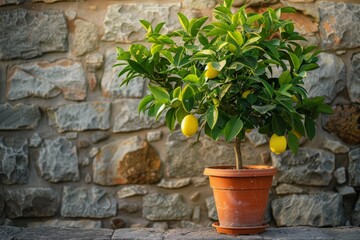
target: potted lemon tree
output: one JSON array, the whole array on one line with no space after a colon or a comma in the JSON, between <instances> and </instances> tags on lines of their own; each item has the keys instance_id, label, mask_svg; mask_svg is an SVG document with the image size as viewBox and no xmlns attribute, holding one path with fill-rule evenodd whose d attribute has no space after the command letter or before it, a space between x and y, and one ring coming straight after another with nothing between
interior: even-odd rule
<instances>
[{"instance_id":1,"label":"potted lemon tree","mask_svg":"<svg viewBox=\"0 0 360 240\"><path fill-rule=\"evenodd\" d=\"M270 150L276 154L280 154L288 148L295 154L298 150L300 136L306 136L311 140L315 135L317 117L322 113L331 113L331 108L325 104L323 97L309 98L302 84L307 72L317 68L318 52L315 46L302 46L298 42L307 40L296 32L292 20L281 20L281 14L295 12L292 8L267 9L264 13L247 13L244 5L233 13L232 8L232 0L226 0L213 10L214 21L208 24L207 17L189 19L179 12L178 16L181 28L165 34L160 32L165 22L153 26L145 20L140 20L147 32L145 37L146 45L136 43L131 45L127 51L118 47L117 66L122 66L119 76L125 75L122 85L131 84L131 80L140 77L147 79L149 92L139 103L137 110L157 119L164 114L167 127L173 132L178 122L184 135L191 136L203 132L212 139L216 141L221 139L234 144L235 158L235 166L213 166L205 169L204 174L209 176L214 195L219 218L219 222L213 224L219 233L236 234L250 234L262 232L268 226L263 223L265 210L273 176L277 170L270 166L243 166L240 147L246 131L254 129L270 137L269 144Z\"/></svg>"}]
</instances>

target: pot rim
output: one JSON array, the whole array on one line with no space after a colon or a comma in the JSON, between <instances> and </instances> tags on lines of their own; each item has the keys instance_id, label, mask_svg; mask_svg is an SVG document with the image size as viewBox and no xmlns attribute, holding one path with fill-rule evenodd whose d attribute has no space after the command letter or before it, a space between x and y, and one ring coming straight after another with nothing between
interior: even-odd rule
<instances>
[{"instance_id":1,"label":"pot rim","mask_svg":"<svg viewBox=\"0 0 360 240\"><path fill-rule=\"evenodd\" d=\"M272 176L276 174L277 170L275 167L264 165L245 165L243 169L235 169L235 166L216 166L206 167L203 173L203 174L207 176L228 177L247 177L268 176Z\"/></svg>"}]
</instances>

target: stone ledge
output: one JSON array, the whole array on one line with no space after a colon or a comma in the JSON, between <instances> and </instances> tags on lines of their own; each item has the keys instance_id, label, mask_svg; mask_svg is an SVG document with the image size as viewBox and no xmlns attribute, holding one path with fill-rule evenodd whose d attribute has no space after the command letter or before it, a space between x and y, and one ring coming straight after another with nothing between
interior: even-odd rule
<instances>
[{"instance_id":1,"label":"stone ledge","mask_svg":"<svg viewBox=\"0 0 360 240\"><path fill-rule=\"evenodd\" d=\"M354 240L359 239L360 233L360 227L354 227L319 228L307 227L295 227L273 228L269 228L264 233L257 235L229 236L216 233L215 228L185 229L169 229L169 230L150 228L127 228L114 230L108 229L90 229L68 228L24 228L9 226L0 226L0 239L5 240L44 239L61 240L75 239L118 240L143 240L147 239L156 240L201 240L205 239L218 240L236 239L255 240L271 240L276 239L289 240L308 239L306 240L319 239L336 240L340 239L345 240Z\"/></svg>"}]
</instances>

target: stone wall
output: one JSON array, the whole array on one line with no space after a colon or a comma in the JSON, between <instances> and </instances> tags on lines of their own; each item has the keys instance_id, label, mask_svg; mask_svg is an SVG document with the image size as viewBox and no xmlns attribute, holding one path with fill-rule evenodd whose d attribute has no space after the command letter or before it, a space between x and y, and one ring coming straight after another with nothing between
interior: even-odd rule
<instances>
[{"instance_id":1,"label":"stone wall","mask_svg":"<svg viewBox=\"0 0 360 240\"><path fill-rule=\"evenodd\" d=\"M147 90L143 79L138 79L130 89L120 89L119 68L112 67L116 60L116 46L126 47L129 43L143 40L143 33L138 20L145 19L153 23L167 21L166 32L178 27L176 12L181 11L191 17L206 15L211 17L211 10L216 4L215 0L108 1L0 0L0 223L21 226L75 226L88 228L155 227L190 227L207 226L217 218L214 203L207 179L202 174L203 168L212 165L233 164L233 147L221 142L215 143L203 136L196 145L194 138L187 139L179 131L169 134L162 119L158 122L136 113L137 103ZM279 156L270 154L266 138L255 131L248 133L242 147L245 163L262 163L276 166L279 172L274 180L267 220L275 226L293 226L300 225L321 226L360 225L360 126L360 5L359 1L283 0L260 1L256 0L234 0L238 5L246 1L252 9L258 11L267 6L289 6L299 9L298 13L286 16L295 20L297 30L308 37L309 41L324 50L319 59L320 68L311 73L307 78L305 86L311 96L324 95L335 110L334 115L318 120L318 133L314 141L302 140L302 147L296 157L287 152Z\"/></svg>"}]
</instances>

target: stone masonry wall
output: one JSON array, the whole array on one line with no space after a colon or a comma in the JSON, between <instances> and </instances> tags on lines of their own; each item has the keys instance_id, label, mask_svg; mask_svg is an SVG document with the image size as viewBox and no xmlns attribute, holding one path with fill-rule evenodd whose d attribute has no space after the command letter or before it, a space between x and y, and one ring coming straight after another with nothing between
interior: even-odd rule
<instances>
[{"instance_id":1,"label":"stone masonry wall","mask_svg":"<svg viewBox=\"0 0 360 240\"><path fill-rule=\"evenodd\" d=\"M171 135L160 118L158 122L136 113L137 103L147 90L143 79L138 79L131 88L122 89L118 87L122 80L117 77L120 69L112 67L116 60L116 47L143 40L143 32L138 19L145 19L153 23L167 21L166 32L179 27L176 13L180 11L190 17L211 16L211 9L218 3L214 0L134 0L114 1L88 0L70 1L48 0L0 0L0 224L34 227L43 226L74 226L87 228L156 227L190 227L207 226L217 219L214 202L207 178L201 174L205 166L232 164L234 156L232 146L222 142L215 143L203 136L196 145L193 138L187 139L177 130ZM322 226L360 225L360 4L358 0L339 1L311 0L235 0L237 6L245 1L253 11L261 11L264 7L290 6L297 9L298 13L285 16L294 20L298 31L323 50L319 59L320 68L308 75L305 86L311 96L324 95L327 102L334 107L335 113L318 121L318 132L314 141L301 140L302 146L297 156L292 156L288 151L278 156L271 155L267 145L268 139L254 131L248 133L242 148L246 163L275 165L279 171L275 178L266 220L274 226L295 226L299 225Z\"/></svg>"}]
</instances>

